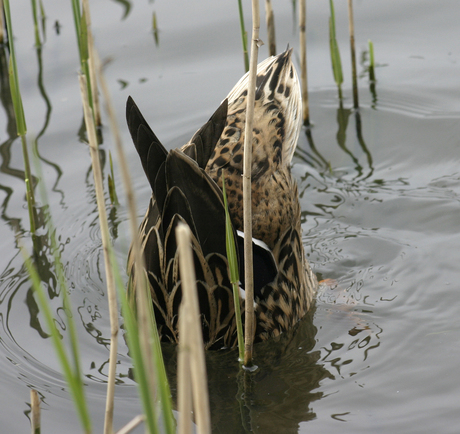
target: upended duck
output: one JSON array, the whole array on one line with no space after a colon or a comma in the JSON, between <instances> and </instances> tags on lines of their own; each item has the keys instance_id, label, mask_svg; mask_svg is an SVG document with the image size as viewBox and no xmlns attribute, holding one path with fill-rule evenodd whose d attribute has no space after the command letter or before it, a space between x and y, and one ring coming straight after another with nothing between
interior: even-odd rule
<instances>
[{"instance_id":1,"label":"upended duck","mask_svg":"<svg viewBox=\"0 0 460 434\"><path fill-rule=\"evenodd\" d=\"M139 231L158 329L162 341L178 342L178 313L182 294L175 234L175 228L179 222L186 222L192 231L192 242L204 342L207 349L221 349L235 346L237 342L234 304L227 262L225 236L225 213L222 190L222 173L225 180L230 215L238 240L240 276L244 276L243 268L243 220L242 191L243 151L248 79L248 73L241 78L206 124L197 131L189 142L180 149L166 150L149 126L131 97L127 101L127 121L130 133L152 190L152 197ZM290 164L298 139L301 126L301 102L299 82L291 57L292 49L259 63L257 70L252 157L252 195L254 268L255 342L266 340L292 328L308 311L318 284L306 258L301 236L301 218L297 185L291 174ZM133 259L130 252L128 267L130 278L128 297L135 297ZM240 284L241 312L244 320L244 285Z\"/></svg>"}]
</instances>

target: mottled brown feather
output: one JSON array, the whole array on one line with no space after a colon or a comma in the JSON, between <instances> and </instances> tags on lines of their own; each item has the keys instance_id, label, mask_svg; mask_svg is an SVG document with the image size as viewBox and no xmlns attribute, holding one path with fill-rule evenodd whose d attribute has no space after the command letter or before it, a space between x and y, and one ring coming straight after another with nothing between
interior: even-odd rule
<instances>
[{"instance_id":1,"label":"mottled brown feather","mask_svg":"<svg viewBox=\"0 0 460 434\"><path fill-rule=\"evenodd\" d=\"M176 150L167 153L131 100L127 101L127 117L131 134L154 192L140 230L159 333L163 341L178 342L177 319L178 309L181 298L180 277L174 229L178 221L188 221L194 233L192 240L205 348L214 349L236 346L236 329L233 299L228 271L228 263L220 240L226 228L219 224L223 210L221 186L222 170L225 176L229 208L234 228L242 231L242 188L243 150L248 78L246 74L234 87L223 104L209 120L180 151ZM301 234L301 224L297 185L291 174L290 164L297 142L301 125L301 103L299 82L291 58L291 49L279 55L268 59L258 65L252 153L252 186L253 236L263 241L271 249L276 267L274 280L262 287L256 298L256 341L268 339L290 329L309 309L318 283L306 259ZM134 279L131 253L128 266L131 277L129 295L133 298ZM189 177L192 184L202 185L198 189L180 182L181 173ZM211 240L203 219L209 219L215 239ZM156 156L159 161L148 161L147 155ZM244 313L244 299L240 305Z\"/></svg>"}]
</instances>

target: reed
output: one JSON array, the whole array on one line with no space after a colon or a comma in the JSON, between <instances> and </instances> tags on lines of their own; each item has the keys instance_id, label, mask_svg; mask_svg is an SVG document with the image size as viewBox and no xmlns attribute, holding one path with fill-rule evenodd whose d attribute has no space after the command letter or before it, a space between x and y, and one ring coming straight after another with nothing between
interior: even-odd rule
<instances>
[{"instance_id":1,"label":"reed","mask_svg":"<svg viewBox=\"0 0 460 434\"><path fill-rule=\"evenodd\" d=\"M87 49L87 66L85 70L85 74L87 81L88 92L91 97L91 105L92 113L96 126L101 126L101 117L99 100L97 87L96 70L94 63L94 43L91 25L90 11L89 4L89 0L83 0L82 6L83 18L82 26L83 34L85 37L85 42Z\"/></svg>"},{"instance_id":2,"label":"reed","mask_svg":"<svg viewBox=\"0 0 460 434\"><path fill-rule=\"evenodd\" d=\"M115 276L118 283L117 287L122 306L123 317L125 322L126 334L135 370L135 376L138 384L140 397L144 409L147 426L151 433L156 432L156 424L157 420L155 408L152 402L155 395L155 388L153 383L156 383L160 402L160 409L165 427L165 432L169 434L175 432L175 423L172 410L171 394L166 374L157 330L153 314L152 301L150 297L150 291L145 273L138 232L136 200L128 167L126 163L127 159L123 147L113 104L97 53L94 51L96 69L101 90L104 97L105 107L108 114L110 129L114 137L118 163L120 168L127 201L130 230L133 242L132 246L135 259L135 273L143 278L135 279L138 286L136 293L141 292L145 295L147 302L144 306L144 316L146 320L138 324L135 311L127 299L122 280L118 268L115 266ZM142 353L153 353L154 367L155 374L149 376L152 380L148 380L148 373L153 371L145 365ZM142 350L141 339L139 331L139 324L146 328L142 332L144 337L147 336L147 342L152 344Z\"/></svg>"},{"instance_id":3,"label":"reed","mask_svg":"<svg viewBox=\"0 0 460 434\"><path fill-rule=\"evenodd\" d=\"M224 173L222 173L222 187L226 219L226 249L230 272L230 278L232 286L235 311L235 317L236 321L238 342L239 358L241 364L244 360L244 341L243 330L240 307L239 290L239 280L238 263L235 244L233 228L228 209L228 205L225 184Z\"/></svg>"},{"instance_id":4,"label":"reed","mask_svg":"<svg viewBox=\"0 0 460 434\"><path fill-rule=\"evenodd\" d=\"M135 417L127 424L122 428L115 433L117 434L127 434L131 432L133 430L145 420L145 417L142 415L138 415Z\"/></svg>"},{"instance_id":5,"label":"reed","mask_svg":"<svg viewBox=\"0 0 460 434\"><path fill-rule=\"evenodd\" d=\"M250 60L248 89L245 130L244 150L243 181L243 211L244 231L245 235L244 240L245 266L245 347L244 364L247 368L252 366L253 353L254 325L254 300L253 277L252 226L251 176L252 160L252 147L253 125L257 67L258 49L262 42L259 38L260 22L259 0L252 0L252 23L251 56Z\"/></svg>"},{"instance_id":6,"label":"reed","mask_svg":"<svg viewBox=\"0 0 460 434\"><path fill-rule=\"evenodd\" d=\"M91 29L91 23L88 0L83 0L83 8L80 4L80 0L72 0L72 10L74 19L74 23L80 60L80 64L81 72L86 78L88 98L94 119L97 126L101 125L101 119L97 93L94 65L92 65L90 58L90 54L93 49L93 39Z\"/></svg>"},{"instance_id":7,"label":"reed","mask_svg":"<svg viewBox=\"0 0 460 434\"><path fill-rule=\"evenodd\" d=\"M356 54L355 47L354 25L353 10L353 0L348 0L348 10L349 24L350 46L351 56L352 72L353 94L353 104L355 109L359 108L358 90L357 79Z\"/></svg>"},{"instance_id":8,"label":"reed","mask_svg":"<svg viewBox=\"0 0 460 434\"><path fill-rule=\"evenodd\" d=\"M157 20L156 12L153 12L152 21L152 31L154 38L155 44L158 48L159 44L159 31L158 27Z\"/></svg>"},{"instance_id":9,"label":"reed","mask_svg":"<svg viewBox=\"0 0 460 434\"><path fill-rule=\"evenodd\" d=\"M25 174L26 196L28 207L30 226L30 230L34 238L38 219L36 211L35 197L33 187L33 180L31 172L27 141L26 137L27 131L26 123L20 89L15 51L14 40L14 36L10 9L9 0L4 0L4 9L6 25L8 30L8 41L10 54L9 63L9 81L15 116L17 132L21 139L25 170Z\"/></svg>"},{"instance_id":10,"label":"reed","mask_svg":"<svg viewBox=\"0 0 460 434\"><path fill-rule=\"evenodd\" d=\"M30 390L31 406L31 434L41 434L41 429L40 406L40 400L37 392L34 388Z\"/></svg>"},{"instance_id":11,"label":"reed","mask_svg":"<svg viewBox=\"0 0 460 434\"><path fill-rule=\"evenodd\" d=\"M306 0L300 0L299 15L299 26L300 48L301 77L302 108L303 122L305 126L309 126L310 122L308 91L307 66L306 49Z\"/></svg>"},{"instance_id":12,"label":"reed","mask_svg":"<svg viewBox=\"0 0 460 434\"><path fill-rule=\"evenodd\" d=\"M36 48L42 45L42 42L40 36L38 13L37 0L31 0L34 26L35 44ZM42 3L40 2L41 15L44 16ZM44 28L44 26L42 26L42 31ZM42 19L42 23L43 25L43 21Z\"/></svg>"},{"instance_id":13,"label":"reed","mask_svg":"<svg viewBox=\"0 0 460 434\"><path fill-rule=\"evenodd\" d=\"M199 306L193 257L191 246L191 230L186 224L179 224L176 228L176 238L178 242L180 275L181 276L182 299L179 314L180 327L179 332L179 354L181 366L179 388L179 401L184 407L180 410L181 416L179 428L180 433L190 432L189 423L183 420L189 418L190 414L189 409L191 404L186 402L192 396L195 416L199 434L211 434L211 424L208 392L207 387L207 377ZM184 384L187 380L188 374L190 374L191 394L188 385ZM190 360L188 371L184 365L188 355Z\"/></svg>"},{"instance_id":14,"label":"reed","mask_svg":"<svg viewBox=\"0 0 460 434\"><path fill-rule=\"evenodd\" d=\"M269 56L273 56L277 54L276 47L276 37L275 30L274 15L271 0L265 0L266 21L267 29L268 42L268 46Z\"/></svg>"},{"instance_id":15,"label":"reed","mask_svg":"<svg viewBox=\"0 0 460 434\"><path fill-rule=\"evenodd\" d=\"M0 13L0 44L3 44L4 42L5 37L6 33L4 16L4 12L3 14L4 9L3 0L0 0L0 11L2 11L2 13Z\"/></svg>"},{"instance_id":16,"label":"reed","mask_svg":"<svg viewBox=\"0 0 460 434\"><path fill-rule=\"evenodd\" d=\"M31 278L34 290L37 296L40 309L43 314L53 342L53 345L55 349L72 396L84 433L87 434L91 433L91 423L85 398L78 353L78 343L76 337L70 330L70 326L73 322L72 316L67 314L67 318L71 339L72 357L68 356L60 335L56 328L52 312L38 273L30 257L28 257L24 247L22 249L26 267ZM67 287L61 288L60 294L63 294L64 304L66 312L70 312L69 303L66 295Z\"/></svg>"},{"instance_id":17,"label":"reed","mask_svg":"<svg viewBox=\"0 0 460 434\"><path fill-rule=\"evenodd\" d=\"M111 247L107 216L105 204L102 173L99 158L96 129L88 98L86 78L79 74L79 79L85 123L88 136L96 196L104 257L104 262L105 266L111 328L111 335L109 365L109 373L107 399L106 415L104 432L108 434L113 431L113 407L115 376L115 371L118 343L118 312L113 267L110 260L110 253Z\"/></svg>"},{"instance_id":18,"label":"reed","mask_svg":"<svg viewBox=\"0 0 460 434\"><path fill-rule=\"evenodd\" d=\"M108 176L108 188L110 200L113 206L114 205L119 205L118 196L116 190L114 174L113 167L112 155L110 151L109 152L109 157L110 173Z\"/></svg>"},{"instance_id":19,"label":"reed","mask_svg":"<svg viewBox=\"0 0 460 434\"><path fill-rule=\"evenodd\" d=\"M57 279L67 320L67 325L70 349L70 354L68 354L59 332L56 327L54 317L52 313L48 298L44 289L38 272L32 260L23 246L19 245L24 259L40 309L43 314L46 323L59 361L65 378L70 390L84 433L87 434L91 433L91 423L87 403L85 398L80 359L78 341L75 323L73 318L71 304L68 295L68 289L65 277L63 264L61 260L59 247L56 241L56 231L52 221L51 215L49 214L46 221L47 231L49 238L54 259ZM45 186L43 180L39 184L43 203L48 203ZM37 160L36 168L40 176L40 167Z\"/></svg>"},{"instance_id":20,"label":"reed","mask_svg":"<svg viewBox=\"0 0 460 434\"><path fill-rule=\"evenodd\" d=\"M343 77L341 59L339 50L336 38L335 23L335 16L333 0L329 0L331 14L329 20L329 30L330 52L334 79L338 87L339 99L341 105L342 103L342 91L341 86L343 82Z\"/></svg>"},{"instance_id":21,"label":"reed","mask_svg":"<svg viewBox=\"0 0 460 434\"><path fill-rule=\"evenodd\" d=\"M372 40L368 40L369 54L369 72L368 70L369 76L369 80L372 82L376 82L375 71L374 48Z\"/></svg>"},{"instance_id":22,"label":"reed","mask_svg":"<svg viewBox=\"0 0 460 434\"><path fill-rule=\"evenodd\" d=\"M249 61L247 43L247 32L245 28L244 17L242 2L242 0L238 0L239 17L240 23L240 28L242 40L244 61L245 71L246 73L249 69Z\"/></svg>"}]
</instances>

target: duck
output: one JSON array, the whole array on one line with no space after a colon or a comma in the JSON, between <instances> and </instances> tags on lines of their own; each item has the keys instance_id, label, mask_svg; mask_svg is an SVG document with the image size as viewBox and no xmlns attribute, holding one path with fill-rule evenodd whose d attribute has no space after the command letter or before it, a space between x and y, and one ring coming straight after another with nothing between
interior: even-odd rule
<instances>
[{"instance_id":1,"label":"duck","mask_svg":"<svg viewBox=\"0 0 460 434\"><path fill-rule=\"evenodd\" d=\"M235 347L237 343L235 310L225 243L225 212L222 178L225 184L229 212L236 240L240 276L244 276L242 177L246 111L249 76L247 72L236 84L211 117L184 146L168 151L153 132L132 98L127 98L126 113L128 128L152 191L152 195L139 231L156 322L161 342L179 342L178 315L182 294L175 229L179 223L186 223L192 231L192 246L204 344L206 349L215 350ZM291 172L291 164L302 125L302 105L299 81L292 59L292 48L278 55L270 57L258 64L256 84L253 129L251 180L252 197L254 278L255 342L271 339L293 328L310 309L319 283L306 257L302 240L301 213L297 184ZM132 303L136 295L136 277L133 265L133 255L130 250L128 258L129 283L127 293ZM240 283L240 307L244 323L244 283Z\"/></svg>"}]
</instances>

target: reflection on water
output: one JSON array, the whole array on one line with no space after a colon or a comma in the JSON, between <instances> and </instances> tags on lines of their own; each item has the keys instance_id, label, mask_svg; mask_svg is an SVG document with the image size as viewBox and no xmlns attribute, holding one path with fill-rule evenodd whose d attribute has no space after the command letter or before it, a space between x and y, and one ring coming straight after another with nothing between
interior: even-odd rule
<instances>
[{"instance_id":1,"label":"reflection on water","mask_svg":"<svg viewBox=\"0 0 460 434\"><path fill-rule=\"evenodd\" d=\"M220 433L243 433L247 432L266 433L296 433L300 422L313 419L317 417L311 407L311 403L322 398L322 392L318 391L321 381L327 378L334 379L333 375L324 367L325 363L321 359L321 352L313 349L315 345L316 328L313 324L314 306L307 316L301 321L296 329L284 334L277 339L255 345L255 363L258 367L257 372L244 374L236 361L237 351L208 352L206 356L211 404L213 432ZM165 346L165 360L175 396L176 374L177 370L176 347Z\"/></svg>"}]
</instances>

